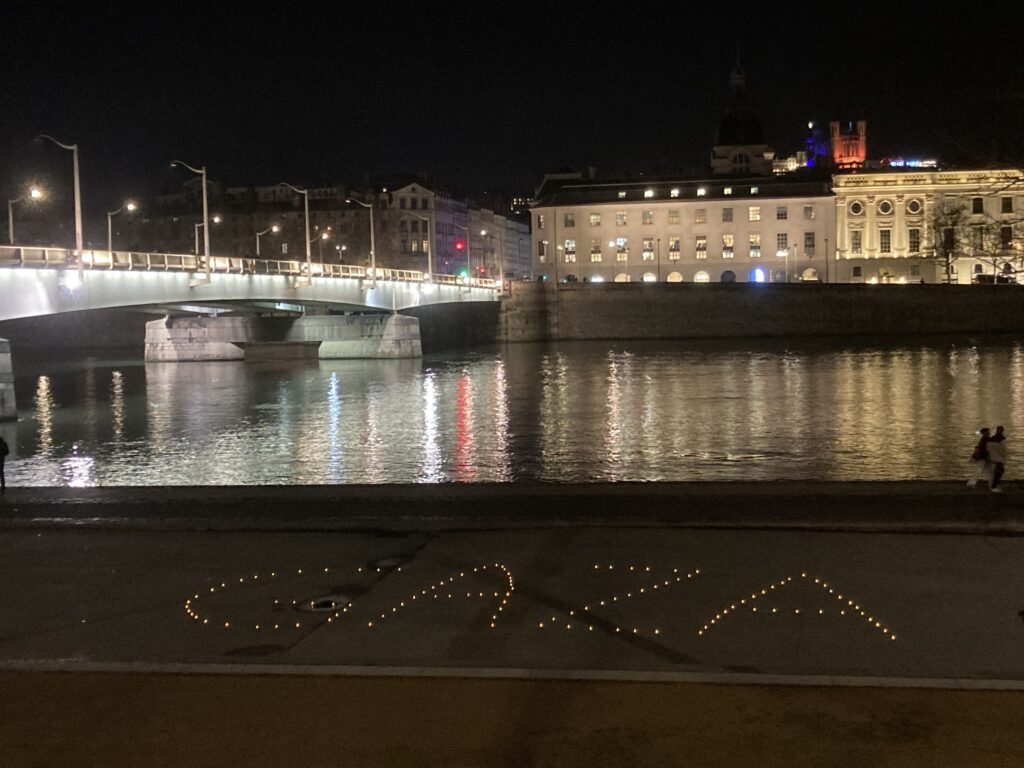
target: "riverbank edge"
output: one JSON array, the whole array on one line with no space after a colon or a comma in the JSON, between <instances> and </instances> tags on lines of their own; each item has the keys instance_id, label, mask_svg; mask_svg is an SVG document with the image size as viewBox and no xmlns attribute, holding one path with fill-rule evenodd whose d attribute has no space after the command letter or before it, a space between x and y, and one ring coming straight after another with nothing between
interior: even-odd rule
<instances>
[{"instance_id":1,"label":"riverbank edge","mask_svg":"<svg viewBox=\"0 0 1024 768\"><path fill-rule=\"evenodd\" d=\"M146 486L93 488L11 487L0 503L0 528L47 527L244 531L424 531L461 529L474 530L551 527L674 527L1012 535L1024 535L1024 494L1013 482L999 495L984 487L968 488L963 481L824 482L772 481L746 482L527 484L438 484L302 486Z\"/></svg>"}]
</instances>

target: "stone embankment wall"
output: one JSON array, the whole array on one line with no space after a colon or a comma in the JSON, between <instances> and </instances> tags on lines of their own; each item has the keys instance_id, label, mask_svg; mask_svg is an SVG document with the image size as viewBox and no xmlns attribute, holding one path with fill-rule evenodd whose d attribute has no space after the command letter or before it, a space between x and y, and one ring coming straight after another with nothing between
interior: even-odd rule
<instances>
[{"instance_id":1,"label":"stone embankment wall","mask_svg":"<svg viewBox=\"0 0 1024 768\"><path fill-rule=\"evenodd\" d=\"M1024 286L869 285L641 284L521 284L511 285L511 295L503 304L498 329L498 341L519 342L554 340L709 338L746 337L998 333L1024 332Z\"/></svg>"}]
</instances>

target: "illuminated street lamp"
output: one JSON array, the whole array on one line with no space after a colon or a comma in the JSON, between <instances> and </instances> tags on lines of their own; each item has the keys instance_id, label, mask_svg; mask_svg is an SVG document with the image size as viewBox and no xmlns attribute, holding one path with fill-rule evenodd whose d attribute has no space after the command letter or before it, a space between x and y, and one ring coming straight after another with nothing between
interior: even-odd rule
<instances>
[{"instance_id":1,"label":"illuminated street lamp","mask_svg":"<svg viewBox=\"0 0 1024 768\"><path fill-rule=\"evenodd\" d=\"M133 201L126 201L116 210L111 212L107 212L108 220L108 251L112 253L112 217L126 211L130 213L136 211L138 206Z\"/></svg>"},{"instance_id":2,"label":"illuminated street lamp","mask_svg":"<svg viewBox=\"0 0 1024 768\"><path fill-rule=\"evenodd\" d=\"M414 213L413 216L419 220L427 222L427 232L428 236L427 241L428 245L427 258L427 281L432 281L432 253L433 251L432 218L419 215Z\"/></svg>"},{"instance_id":3,"label":"illuminated street lamp","mask_svg":"<svg viewBox=\"0 0 1024 768\"><path fill-rule=\"evenodd\" d=\"M40 188L33 186L23 195L13 200L8 200L8 226L9 242L12 246L14 242L13 205L27 199L36 200L43 199L44 193Z\"/></svg>"},{"instance_id":4,"label":"illuminated street lamp","mask_svg":"<svg viewBox=\"0 0 1024 768\"><path fill-rule=\"evenodd\" d=\"M83 261L82 257L83 245L82 212L80 188L80 182L78 148L77 144L65 144L46 134L40 134L37 138L45 139L64 149L72 152L73 164L74 201L75 209L76 253L78 259L79 277L83 279Z\"/></svg>"},{"instance_id":5,"label":"illuminated street lamp","mask_svg":"<svg viewBox=\"0 0 1024 768\"><path fill-rule=\"evenodd\" d=\"M326 230L314 237L312 239L309 243L310 247L313 241L318 241L318 258L321 264L323 262L323 245L324 241L328 240L330 236L329 228Z\"/></svg>"},{"instance_id":6,"label":"illuminated street lamp","mask_svg":"<svg viewBox=\"0 0 1024 768\"><path fill-rule=\"evenodd\" d=\"M260 254L260 237L269 232L277 234L280 230L280 225L275 224L262 231L256 231L256 257L259 258Z\"/></svg>"},{"instance_id":7,"label":"illuminated street lamp","mask_svg":"<svg viewBox=\"0 0 1024 768\"><path fill-rule=\"evenodd\" d=\"M370 258L371 262L370 271L374 285L376 280L375 257L375 232L373 216L373 206L372 202L368 204L353 198L347 198L345 203L355 203L365 208L369 209L370 229Z\"/></svg>"},{"instance_id":8,"label":"illuminated street lamp","mask_svg":"<svg viewBox=\"0 0 1024 768\"><path fill-rule=\"evenodd\" d=\"M195 229L195 251L198 256L199 243L198 236L199 229L204 229L204 239L205 247L208 247L209 238L206 231L204 222L199 222L194 225ZM222 219L219 215L215 215L212 219L212 223L221 223ZM208 267L206 271L210 271ZM207 263L210 261L207 258Z\"/></svg>"},{"instance_id":9,"label":"illuminated street lamp","mask_svg":"<svg viewBox=\"0 0 1024 768\"><path fill-rule=\"evenodd\" d=\"M311 275L311 245L309 227L309 215L308 196L309 190L305 188L299 188L285 182L281 182L278 186L284 186L303 196L304 200L305 244L305 251L307 270L307 276Z\"/></svg>"},{"instance_id":10,"label":"illuminated street lamp","mask_svg":"<svg viewBox=\"0 0 1024 768\"><path fill-rule=\"evenodd\" d=\"M171 167L181 166L201 176L202 186L203 219L204 239L204 249L203 254L205 263L204 268L206 275L205 282L209 281L210 268L209 227L205 226L209 219L208 210L207 181L207 172L205 166L197 169L181 161L176 160L171 162ZM198 233L196 250L198 256Z\"/></svg>"}]
</instances>

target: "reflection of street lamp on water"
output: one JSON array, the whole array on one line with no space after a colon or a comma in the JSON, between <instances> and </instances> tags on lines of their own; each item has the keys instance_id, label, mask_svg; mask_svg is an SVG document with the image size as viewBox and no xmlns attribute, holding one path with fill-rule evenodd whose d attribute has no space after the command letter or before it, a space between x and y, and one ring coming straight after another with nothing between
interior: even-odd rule
<instances>
[{"instance_id":1,"label":"reflection of street lamp on water","mask_svg":"<svg viewBox=\"0 0 1024 768\"><path fill-rule=\"evenodd\" d=\"M112 217L126 211L130 213L136 211L138 206L133 201L126 201L116 210L111 212L107 212L108 220L108 252L112 252Z\"/></svg>"},{"instance_id":2,"label":"reflection of street lamp on water","mask_svg":"<svg viewBox=\"0 0 1024 768\"><path fill-rule=\"evenodd\" d=\"M9 242L12 246L14 242L13 205L28 199L35 201L43 198L45 193L38 187L33 186L23 195L13 200L8 200L8 228Z\"/></svg>"}]
</instances>

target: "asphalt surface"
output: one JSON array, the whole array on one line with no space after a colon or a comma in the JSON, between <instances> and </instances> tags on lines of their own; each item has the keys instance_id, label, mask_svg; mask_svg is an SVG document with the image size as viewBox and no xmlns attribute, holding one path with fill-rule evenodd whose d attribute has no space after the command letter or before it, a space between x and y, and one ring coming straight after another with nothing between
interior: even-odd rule
<instances>
[{"instance_id":1,"label":"asphalt surface","mask_svg":"<svg viewBox=\"0 0 1024 768\"><path fill-rule=\"evenodd\" d=\"M605 486L438 486L311 488L11 489L0 506L0 595L0 748L9 765L668 765L1021 765L1017 731L1024 698L1024 585L1020 578L1024 500L1012 486L1002 496L952 483L609 485Z\"/></svg>"}]
</instances>

